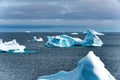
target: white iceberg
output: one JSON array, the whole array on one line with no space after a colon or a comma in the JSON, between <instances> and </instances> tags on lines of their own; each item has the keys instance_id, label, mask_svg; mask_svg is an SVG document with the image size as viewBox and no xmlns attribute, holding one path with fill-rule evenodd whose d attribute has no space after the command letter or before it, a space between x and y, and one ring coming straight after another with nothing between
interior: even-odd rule
<instances>
[{"instance_id":1,"label":"white iceberg","mask_svg":"<svg viewBox=\"0 0 120 80\"><path fill-rule=\"evenodd\" d=\"M102 40L96 35L105 35L102 33L100 33L93 30L89 30L83 33L87 34L85 38L81 43L80 41L80 45L87 46L102 46L103 44Z\"/></svg>"},{"instance_id":2,"label":"white iceberg","mask_svg":"<svg viewBox=\"0 0 120 80\"><path fill-rule=\"evenodd\" d=\"M40 42L43 41L43 38L39 37L41 38L37 38L35 35L33 38L33 42L34 41Z\"/></svg>"},{"instance_id":3,"label":"white iceberg","mask_svg":"<svg viewBox=\"0 0 120 80\"><path fill-rule=\"evenodd\" d=\"M67 72L65 71L61 71L55 74L43 76L39 77L37 80L116 80L112 75L105 67L104 63L100 60L100 58L95 55L92 51L90 51L87 56L81 59L78 63L77 67L71 71Z\"/></svg>"},{"instance_id":4,"label":"white iceberg","mask_svg":"<svg viewBox=\"0 0 120 80\"><path fill-rule=\"evenodd\" d=\"M2 38L1 40L0 38L0 50L3 51L7 52L11 51L16 52L24 52L24 50L26 47L22 45L21 45L15 41L17 40L15 39L11 40L13 41L3 42Z\"/></svg>"},{"instance_id":5,"label":"white iceberg","mask_svg":"<svg viewBox=\"0 0 120 80\"><path fill-rule=\"evenodd\" d=\"M74 45L78 44L79 41L83 41L79 38L75 38L67 35L62 35L58 36L47 36L48 40L46 44L47 46L52 47L70 47Z\"/></svg>"}]
</instances>

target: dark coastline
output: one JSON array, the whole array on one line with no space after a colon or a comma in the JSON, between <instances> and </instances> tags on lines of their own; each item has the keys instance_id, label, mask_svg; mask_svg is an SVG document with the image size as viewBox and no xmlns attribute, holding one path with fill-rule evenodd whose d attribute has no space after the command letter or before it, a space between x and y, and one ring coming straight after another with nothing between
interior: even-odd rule
<instances>
[{"instance_id":1,"label":"dark coastline","mask_svg":"<svg viewBox=\"0 0 120 80\"><path fill-rule=\"evenodd\" d=\"M116 79L116 80L120 80L120 33L116 32L111 32L113 33L107 32L109 33L105 33L104 32L105 36L100 36L104 43L103 47L85 47L79 46L81 47L63 48L49 48L44 46L44 45L47 40L46 36L50 35L54 35L65 34L72 36L77 36L75 35L71 35L70 32L66 33L53 33L49 32L45 33L23 33L15 32L17 33L7 33L4 32L0 33L0 39L4 39L2 40L7 41L14 39L15 39L21 44L25 45L27 48L27 50L35 50L38 52L26 54L16 54L0 53L0 80L36 80L39 76L51 74L55 73L61 70L69 71L73 69L77 66L77 62L83 57L91 50L94 51L97 56L99 56L105 65L105 66L111 73ZM32 40L33 36L41 37L45 40L42 42L28 42L28 40ZM85 35L81 33L76 37L81 37L79 38L84 39Z\"/></svg>"}]
</instances>

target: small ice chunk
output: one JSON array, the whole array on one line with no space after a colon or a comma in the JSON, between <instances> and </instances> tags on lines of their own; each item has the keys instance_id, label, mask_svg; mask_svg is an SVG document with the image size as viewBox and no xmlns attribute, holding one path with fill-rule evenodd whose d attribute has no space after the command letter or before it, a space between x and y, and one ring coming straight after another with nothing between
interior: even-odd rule
<instances>
[{"instance_id":1,"label":"small ice chunk","mask_svg":"<svg viewBox=\"0 0 120 80\"><path fill-rule=\"evenodd\" d=\"M30 42L30 40L27 41Z\"/></svg>"},{"instance_id":2,"label":"small ice chunk","mask_svg":"<svg viewBox=\"0 0 120 80\"><path fill-rule=\"evenodd\" d=\"M43 41L43 38L39 37L41 38L37 38L35 35L33 38L33 42L34 41L40 42Z\"/></svg>"},{"instance_id":3,"label":"small ice chunk","mask_svg":"<svg viewBox=\"0 0 120 80\"><path fill-rule=\"evenodd\" d=\"M26 33L31 33L31 31L27 30Z\"/></svg>"},{"instance_id":4,"label":"small ice chunk","mask_svg":"<svg viewBox=\"0 0 120 80\"><path fill-rule=\"evenodd\" d=\"M100 60L100 58L96 56L93 52L94 51L90 51L87 56L86 56L79 61L77 67L71 71L67 72L65 71L61 71L55 74L43 76L41 76L36 80L116 80L112 75L105 67L104 63Z\"/></svg>"},{"instance_id":5,"label":"small ice chunk","mask_svg":"<svg viewBox=\"0 0 120 80\"><path fill-rule=\"evenodd\" d=\"M1 40L0 38L0 50L2 51L6 51L6 52L11 51L15 52L13 51L18 52L24 52L24 49L27 47L22 45L21 45L15 41L17 40L15 39L11 40L13 41L3 42L2 38Z\"/></svg>"},{"instance_id":6,"label":"small ice chunk","mask_svg":"<svg viewBox=\"0 0 120 80\"><path fill-rule=\"evenodd\" d=\"M73 35L78 35L80 33L73 32L75 33L70 33Z\"/></svg>"}]
</instances>

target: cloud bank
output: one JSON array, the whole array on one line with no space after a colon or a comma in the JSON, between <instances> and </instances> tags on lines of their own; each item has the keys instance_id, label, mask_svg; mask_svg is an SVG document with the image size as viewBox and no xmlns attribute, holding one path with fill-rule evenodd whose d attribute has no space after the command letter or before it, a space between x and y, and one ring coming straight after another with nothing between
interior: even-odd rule
<instances>
[{"instance_id":1,"label":"cloud bank","mask_svg":"<svg viewBox=\"0 0 120 80\"><path fill-rule=\"evenodd\" d=\"M42 25L46 24L47 25L80 25L97 26L105 26L114 27L118 28L120 25L120 0L0 0L0 24L27 24Z\"/></svg>"},{"instance_id":2,"label":"cloud bank","mask_svg":"<svg viewBox=\"0 0 120 80\"><path fill-rule=\"evenodd\" d=\"M118 0L24 0L1 0L0 7L0 18L3 19L120 19L120 1Z\"/></svg>"}]
</instances>

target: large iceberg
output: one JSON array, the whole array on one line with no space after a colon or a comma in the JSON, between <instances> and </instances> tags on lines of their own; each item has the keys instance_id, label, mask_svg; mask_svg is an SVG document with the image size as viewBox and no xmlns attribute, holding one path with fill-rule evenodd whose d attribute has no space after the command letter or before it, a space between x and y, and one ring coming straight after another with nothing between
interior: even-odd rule
<instances>
[{"instance_id":1,"label":"large iceberg","mask_svg":"<svg viewBox=\"0 0 120 80\"><path fill-rule=\"evenodd\" d=\"M79 38L75 38L67 35L61 35L59 36L47 36L48 40L46 44L47 46L52 47L70 47L77 44L81 41L83 41Z\"/></svg>"},{"instance_id":2,"label":"large iceberg","mask_svg":"<svg viewBox=\"0 0 120 80\"><path fill-rule=\"evenodd\" d=\"M89 30L83 33L87 34L84 40L79 39L81 38L76 38L66 35L54 36L50 36L46 37L48 38L48 40L46 44L47 46L52 47L69 47L77 45L82 46L102 46L103 44L102 40L96 35L104 35L104 34L97 32L93 30Z\"/></svg>"},{"instance_id":3,"label":"large iceberg","mask_svg":"<svg viewBox=\"0 0 120 80\"><path fill-rule=\"evenodd\" d=\"M100 60L100 58L96 56L93 52L94 51L90 51L87 56L86 56L79 61L77 67L71 71L67 72L65 71L61 71L55 74L43 76L40 77L36 80L116 80L111 74L105 67L104 63Z\"/></svg>"},{"instance_id":4,"label":"large iceberg","mask_svg":"<svg viewBox=\"0 0 120 80\"><path fill-rule=\"evenodd\" d=\"M102 33L100 33L93 30L89 30L83 33L87 34L85 38L82 42L80 42L81 45L86 46L102 46L103 44L102 40L96 35L105 35Z\"/></svg>"},{"instance_id":5,"label":"large iceberg","mask_svg":"<svg viewBox=\"0 0 120 80\"><path fill-rule=\"evenodd\" d=\"M11 51L16 52L24 52L24 50L26 47L22 45L21 45L15 41L17 40L15 39L11 40L13 41L3 42L2 38L1 40L0 38L0 50L3 51L7 52Z\"/></svg>"}]
</instances>

